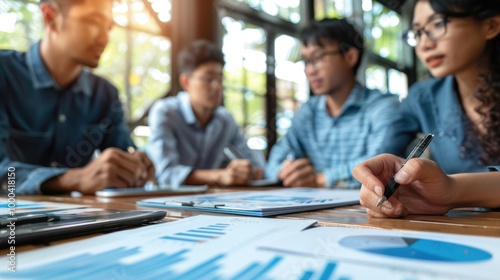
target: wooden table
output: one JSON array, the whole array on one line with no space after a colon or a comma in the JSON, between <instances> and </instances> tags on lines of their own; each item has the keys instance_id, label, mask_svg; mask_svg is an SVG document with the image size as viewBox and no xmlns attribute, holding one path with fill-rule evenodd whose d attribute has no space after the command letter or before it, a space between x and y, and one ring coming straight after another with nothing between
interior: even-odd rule
<instances>
[{"instance_id":1,"label":"wooden table","mask_svg":"<svg viewBox=\"0 0 500 280\"><path fill-rule=\"evenodd\" d=\"M490 212L479 209L459 209L451 211L445 215L434 216L424 215L414 215L399 219L368 218L364 208L360 205L342 207L277 216L278 219L311 219L318 220L318 226L362 228L391 229L410 231L424 231L496 237L500 237L500 212ZM62 203L79 204L93 207L109 209L145 209L158 210L158 208L149 208L136 205L136 201L147 197L107 198L89 196L73 197L69 195L62 195L58 196L19 196L15 199L38 201L46 201ZM53 242L46 244L16 246L16 254L40 248L95 237L103 234L92 234ZM172 221L200 214L219 215L226 215L226 214L170 209L161 209L167 211L166 221ZM216 193L234 191L262 190L262 188L228 188L212 187L206 193ZM4 255L8 254L8 249L2 249L0 254Z\"/></svg>"},{"instance_id":2,"label":"wooden table","mask_svg":"<svg viewBox=\"0 0 500 280\"><path fill-rule=\"evenodd\" d=\"M365 209L360 205L353 205L344 207L291 214L277 216L276 218L297 219L312 219L317 220L320 226L332 226L362 228L373 228L392 229L412 231L424 231L459 234L466 234L482 236L500 237L500 212L496 211L486 211L483 209L476 209L470 208L453 210L445 215L432 216L430 215L412 215L401 219L369 218L366 214ZM29 196L17 197L21 199L39 201L47 201L64 203L81 204L96 207L110 209L153 209L158 210L158 208L150 208L138 206L134 202L145 197L111 198L104 198L92 196L72 197L67 195L65 196ZM166 209L167 213L166 220L174 220L200 214L221 215L227 215L222 214L194 211L187 211L172 209ZM233 188L211 187L206 193L216 193L234 191L262 190L262 188L248 188L250 187Z\"/></svg>"}]
</instances>

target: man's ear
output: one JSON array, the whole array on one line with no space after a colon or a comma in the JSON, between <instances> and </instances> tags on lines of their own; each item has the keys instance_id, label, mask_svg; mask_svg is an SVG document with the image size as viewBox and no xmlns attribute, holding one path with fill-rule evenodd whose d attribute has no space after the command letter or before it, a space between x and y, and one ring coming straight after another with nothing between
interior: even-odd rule
<instances>
[{"instance_id":1,"label":"man's ear","mask_svg":"<svg viewBox=\"0 0 500 280\"><path fill-rule=\"evenodd\" d=\"M485 38L488 40L492 39L500 35L500 15L496 16L494 16L486 20L485 19L486 29Z\"/></svg>"},{"instance_id":2,"label":"man's ear","mask_svg":"<svg viewBox=\"0 0 500 280\"><path fill-rule=\"evenodd\" d=\"M56 24L56 16L58 15L59 11L57 7L54 4L50 3L43 3L39 5L42 13L43 19L45 26L49 29L55 30L57 25Z\"/></svg>"},{"instance_id":3,"label":"man's ear","mask_svg":"<svg viewBox=\"0 0 500 280\"><path fill-rule=\"evenodd\" d=\"M348 64L353 69L360 59L360 53L357 48L351 47L344 53L344 56Z\"/></svg>"},{"instance_id":4,"label":"man's ear","mask_svg":"<svg viewBox=\"0 0 500 280\"><path fill-rule=\"evenodd\" d=\"M190 74L186 73L181 73L179 77L179 82L181 86L184 91L189 91L189 88Z\"/></svg>"}]
</instances>

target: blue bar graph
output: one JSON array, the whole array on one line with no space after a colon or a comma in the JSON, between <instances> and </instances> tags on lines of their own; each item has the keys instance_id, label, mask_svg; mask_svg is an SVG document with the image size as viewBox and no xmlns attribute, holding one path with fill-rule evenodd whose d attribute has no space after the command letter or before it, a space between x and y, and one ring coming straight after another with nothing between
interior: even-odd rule
<instances>
[{"instance_id":1,"label":"blue bar graph","mask_svg":"<svg viewBox=\"0 0 500 280\"><path fill-rule=\"evenodd\" d=\"M146 258L138 260L132 263L122 261L129 257L140 255L142 251L141 248L129 248L121 247L108 251L94 254L86 253L28 269L19 270L14 274L0 271L0 278L19 279L146 279L174 279L178 280L217 279L235 279L239 280L262 279L271 279L271 273L285 260L284 256L276 255L265 261L251 261L242 269L232 275L223 276L224 266L224 260L230 256L223 254L215 255L199 263L197 262L183 268L181 272L176 265L189 263L189 249L180 250L172 254L161 253L150 255ZM332 279L337 263L328 261L323 268L318 270L310 269L305 271L299 279ZM342 276L335 279L349 280L349 277Z\"/></svg>"},{"instance_id":2,"label":"blue bar graph","mask_svg":"<svg viewBox=\"0 0 500 280\"><path fill-rule=\"evenodd\" d=\"M230 279L233 279L244 280L257 279L261 279L275 267L275 266L284 258L280 256L276 256L267 263L266 264L262 264L255 262L251 264L240 272L233 278Z\"/></svg>"},{"instance_id":3,"label":"blue bar graph","mask_svg":"<svg viewBox=\"0 0 500 280\"><path fill-rule=\"evenodd\" d=\"M336 263L334 263L328 262L326 266L321 275L319 279L322 280L326 280L330 279L330 278L334 271L336 266Z\"/></svg>"},{"instance_id":4,"label":"blue bar graph","mask_svg":"<svg viewBox=\"0 0 500 280\"><path fill-rule=\"evenodd\" d=\"M300 279L301 280L307 280L311 279L314 274L314 272L309 270L307 272L306 270Z\"/></svg>"},{"instance_id":5,"label":"blue bar graph","mask_svg":"<svg viewBox=\"0 0 500 280\"><path fill-rule=\"evenodd\" d=\"M211 225L202 227L184 232L174 233L176 234L160 237L163 239L175 241L180 241L192 243L202 243L225 235L225 232L230 225L231 224L227 224L218 223Z\"/></svg>"}]
</instances>

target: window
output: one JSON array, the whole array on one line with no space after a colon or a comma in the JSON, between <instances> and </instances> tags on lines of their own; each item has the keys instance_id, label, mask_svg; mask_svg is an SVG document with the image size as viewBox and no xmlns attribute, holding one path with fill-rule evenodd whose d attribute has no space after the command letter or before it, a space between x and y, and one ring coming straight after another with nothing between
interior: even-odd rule
<instances>
[{"instance_id":1,"label":"window","mask_svg":"<svg viewBox=\"0 0 500 280\"><path fill-rule=\"evenodd\" d=\"M314 0L314 12L316 20L320 20L326 18L332 18L347 17L353 14L353 0Z\"/></svg>"},{"instance_id":2,"label":"window","mask_svg":"<svg viewBox=\"0 0 500 280\"><path fill-rule=\"evenodd\" d=\"M100 65L94 72L108 79L119 89L121 100L131 128L133 132L132 137L139 147L146 145L149 129L140 125L144 124L143 117L154 101L165 94L171 83L170 69L171 45L169 40L161 35L161 30L142 0L133 0L129 1L116 2L113 12L115 21L118 26L111 31L110 40L105 52L101 58ZM169 11L169 1L158 2L150 1L154 8ZM168 16L160 14L164 20L169 20Z\"/></svg>"},{"instance_id":3,"label":"window","mask_svg":"<svg viewBox=\"0 0 500 280\"><path fill-rule=\"evenodd\" d=\"M300 53L300 49L301 41L295 38L287 35L279 35L275 41L275 54L276 66L275 70L276 80L276 89L277 105L276 118L277 138L284 136L290 126L295 111L301 104L308 100L309 96L309 90L308 85L304 71L304 66L303 62L299 61Z\"/></svg>"},{"instance_id":4,"label":"window","mask_svg":"<svg viewBox=\"0 0 500 280\"><path fill-rule=\"evenodd\" d=\"M252 8L261 11L270 15L279 17L280 18L291 22L292 23L296 23L300 22L301 18L300 11L300 0L236 0L239 2L243 2L247 4Z\"/></svg>"},{"instance_id":5,"label":"window","mask_svg":"<svg viewBox=\"0 0 500 280\"><path fill-rule=\"evenodd\" d=\"M402 31L400 27L400 15L396 12L387 8L377 1L367 0L363 0L364 19L365 27L364 35L366 39L366 47L381 57L387 59L394 61L398 61L401 59L402 47L403 43L401 38Z\"/></svg>"},{"instance_id":6,"label":"window","mask_svg":"<svg viewBox=\"0 0 500 280\"><path fill-rule=\"evenodd\" d=\"M224 71L224 105L232 114L238 124L243 127L245 131L245 135L249 140L250 148L258 150L265 150L267 147L267 141L265 141L266 129L265 101L266 87L266 51L265 47L266 39L266 33L262 28L228 17L224 17L221 21L224 27L223 48L226 63Z\"/></svg>"},{"instance_id":7,"label":"window","mask_svg":"<svg viewBox=\"0 0 500 280\"><path fill-rule=\"evenodd\" d=\"M28 49L30 45L37 42L41 37L43 29L41 14L37 3L26 3L19 1L2 1L0 4L0 49L13 49L23 51Z\"/></svg>"},{"instance_id":8,"label":"window","mask_svg":"<svg viewBox=\"0 0 500 280\"><path fill-rule=\"evenodd\" d=\"M406 97L408 93L408 80L406 74L398 70L391 68L386 68L382 66L373 64L367 66L366 73L366 85L368 88L377 89L385 93L386 92L393 94L398 94L401 99Z\"/></svg>"}]
</instances>

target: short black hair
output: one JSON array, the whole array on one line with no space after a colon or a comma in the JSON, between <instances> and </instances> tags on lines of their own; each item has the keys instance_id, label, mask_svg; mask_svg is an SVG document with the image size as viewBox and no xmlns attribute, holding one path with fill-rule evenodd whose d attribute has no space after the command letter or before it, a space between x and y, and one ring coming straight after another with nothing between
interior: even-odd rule
<instances>
[{"instance_id":1,"label":"short black hair","mask_svg":"<svg viewBox=\"0 0 500 280\"><path fill-rule=\"evenodd\" d=\"M359 33L352 24L345 19L334 18L332 19L324 19L320 21L316 21L306 27L301 31L300 36L303 45L306 46L310 44L314 44L323 47L325 41L329 41L338 42L342 52L346 52L348 49L353 48L357 49L359 53L359 58L357 63L353 69L355 75L356 74L361 62L362 57L364 50L364 39L360 32Z\"/></svg>"},{"instance_id":2,"label":"short black hair","mask_svg":"<svg viewBox=\"0 0 500 280\"><path fill-rule=\"evenodd\" d=\"M47 3L51 2L56 3L63 13L65 13L68 11L69 7L75 4L80 3L86 1L84 0L39 0L39 4ZM112 1L116 1L121 2L121 0L109 0Z\"/></svg>"},{"instance_id":3,"label":"short black hair","mask_svg":"<svg viewBox=\"0 0 500 280\"><path fill-rule=\"evenodd\" d=\"M80 3L86 0L40 0L39 3L39 4L48 3L52 3L50 2L57 4L57 6L64 15L65 15L71 6L77 3Z\"/></svg>"},{"instance_id":4,"label":"short black hair","mask_svg":"<svg viewBox=\"0 0 500 280\"><path fill-rule=\"evenodd\" d=\"M179 55L178 62L179 71L181 74L186 73L191 73L194 71L201 65L208 62L218 62L224 66L225 62L224 60L224 56L220 48L213 43L206 40L197 40L188 47L182 50Z\"/></svg>"}]
</instances>

